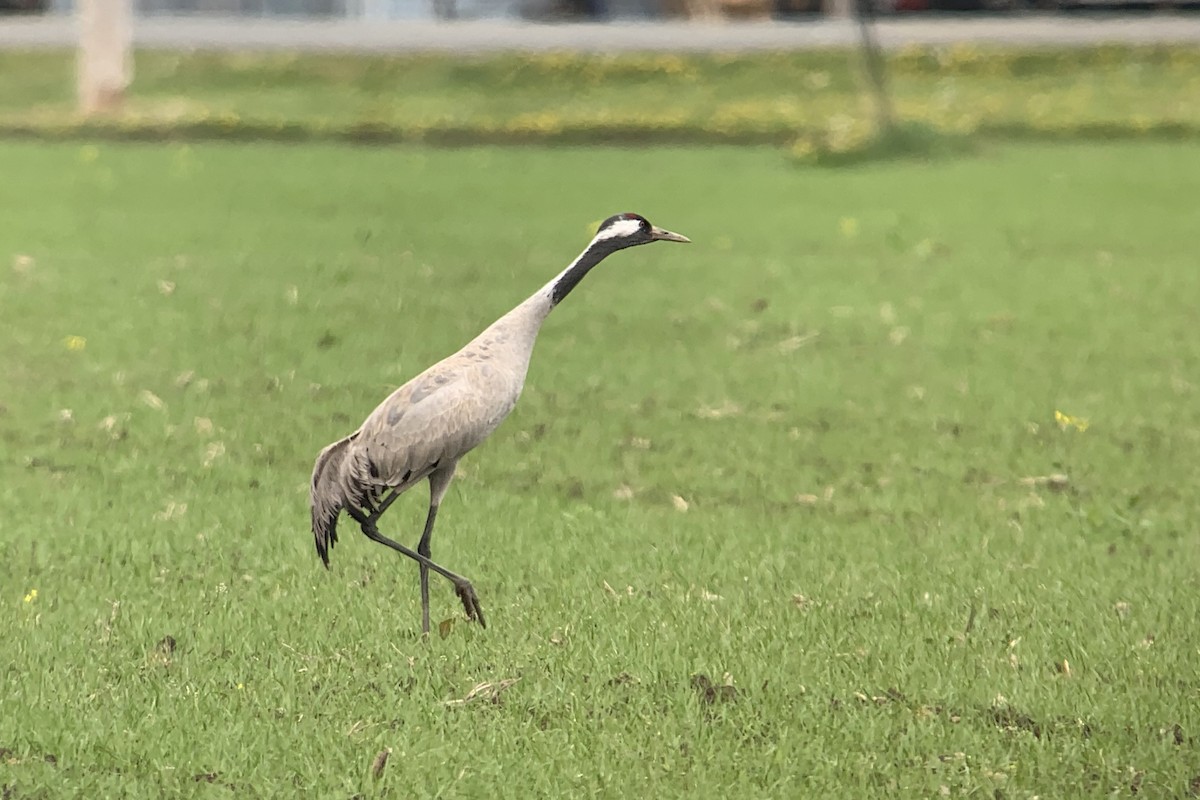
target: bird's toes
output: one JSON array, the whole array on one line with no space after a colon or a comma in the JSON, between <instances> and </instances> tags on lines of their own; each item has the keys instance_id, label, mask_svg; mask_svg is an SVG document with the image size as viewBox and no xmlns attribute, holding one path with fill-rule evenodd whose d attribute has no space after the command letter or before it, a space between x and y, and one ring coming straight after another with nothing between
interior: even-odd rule
<instances>
[{"instance_id":1,"label":"bird's toes","mask_svg":"<svg viewBox=\"0 0 1200 800\"><path fill-rule=\"evenodd\" d=\"M456 591L463 604L465 612L469 620L478 621L483 627L487 627L484 621L482 610L478 598L472 585L466 582L456 587Z\"/></svg>"}]
</instances>

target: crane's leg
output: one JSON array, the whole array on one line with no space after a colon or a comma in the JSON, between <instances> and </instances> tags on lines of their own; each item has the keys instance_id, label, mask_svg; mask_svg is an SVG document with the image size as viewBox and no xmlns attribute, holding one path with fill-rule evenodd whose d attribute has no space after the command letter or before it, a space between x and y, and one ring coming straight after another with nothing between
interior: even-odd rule
<instances>
[{"instance_id":1,"label":"crane's leg","mask_svg":"<svg viewBox=\"0 0 1200 800\"><path fill-rule=\"evenodd\" d=\"M373 510L369 515L358 509L346 508L347 513L359 524L365 535L373 541L384 545L416 561L424 568L436 572L452 582L463 605L468 618L479 622L482 627L486 628L486 621L476 593L469 580L435 563L428 557L382 535L378 530L376 524L380 515L396 497L395 492L381 503L378 511Z\"/></svg>"},{"instance_id":2,"label":"crane's leg","mask_svg":"<svg viewBox=\"0 0 1200 800\"><path fill-rule=\"evenodd\" d=\"M417 550L418 554L431 560L430 540L439 507L454 475L456 463L452 463L447 466L440 468L429 475L430 491L430 503L426 522ZM430 630L430 609L428 580L429 576L429 568L422 563L419 568L420 574L420 588L422 607L422 632L427 635ZM464 598L464 605L467 609L468 617L472 616L471 609Z\"/></svg>"},{"instance_id":3,"label":"crane's leg","mask_svg":"<svg viewBox=\"0 0 1200 800\"><path fill-rule=\"evenodd\" d=\"M430 569L423 564L419 564L420 589L422 609L422 632L427 635L430 631L430 608L428 578ZM431 558L431 553L429 542L439 506L431 501L423 533L418 546L417 553L427 558Z\"/></svg>"},{"instance_id":4,"label":"crane's leg","mask_svg":"<svg viewBox=\"0 0 1200 800\"><path fill-rule=\"evenodd\" d=\"M421 565L441 575L453 583L469 619L477 621L486 629L486 621L476 593L469 580L441 566L424 556L399 543L384 536L379 532L371 519L357 510L348 510L349 514L358 521L365 535L372 540L389 547L416 561Z\"/></svg>"}]
</instances>

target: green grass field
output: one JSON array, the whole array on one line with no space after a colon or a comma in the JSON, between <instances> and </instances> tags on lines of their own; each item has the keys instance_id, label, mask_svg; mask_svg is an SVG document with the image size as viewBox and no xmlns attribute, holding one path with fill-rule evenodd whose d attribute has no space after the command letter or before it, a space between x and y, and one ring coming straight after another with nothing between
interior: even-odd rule
<instances>
[{"instance_id":1,"label":"green grass field","mask_svg":"<svg viewBox=\"0 0 1200 800\"><path fill-rule=\"evenodd\" d=\"M1185 797L1200 793L1200 501L1196 243L1200 147L1165 143L991 148L965 159L836 170L792 168L775 149L373 149L326 146L45 144L0 143L0 667L0 784L4 797L986 797ZM590 223L627 209L693 237L695 245L642 247L606 261L546 323L521 405L490 442L467 458L441 512L433 556L476 582L491 628L467 625L449 585L434 581L434 618L456 620L446 636L420 640L416 567L346 527L330 572L320 566L308 532L307 479L318 448L351 430L391 388L458 346L557 272L588 240ZM414 543L426 508L423 488L394 506L382 529Z\"/></svg>"}]
</instances>

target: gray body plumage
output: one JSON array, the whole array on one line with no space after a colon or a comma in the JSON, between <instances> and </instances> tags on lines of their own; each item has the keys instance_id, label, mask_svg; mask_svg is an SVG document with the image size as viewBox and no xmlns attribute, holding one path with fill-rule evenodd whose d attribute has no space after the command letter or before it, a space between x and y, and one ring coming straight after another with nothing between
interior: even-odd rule
<instances>
[{"instance_id":1,"label":"gray body plumage","mask_svg":"<svg viewBox=\"0 0 1200 800\"><path fill-rule=\"evenodd\" d=\"M429 632L428 572L432 569L453 582L469 618L486 624L471 582L431 561L429 543L438 508L461 458L485 440L513 410L521 394L538 333L548 314L596 264L617 250L654 241L688 241L686 237L657 228L636 214L621 214L606 219L584 252L555 278L479 334L463 348L417 375L386 398L354 433L323 448L315 463L311 483L312 529L318 553L328 568L330 550L337 541L337 522L343 510L355 519L368 537L417 561L420 565L423 631ZM426 478L430 483L430 506L424 532L415 551L380 534L375 524L396 497Z\"/></svg>"},{"instance_id":2,"label":"gray body plumage","mask_svg":"<svg viewBox=\"0 0 1200 800\"><path fill-rule=\"evenodd\" d=\"M318 457L312 477L311 497L314 534L318 551L328 565L329 550L336 541L336 521L343 507L361 507L366 500L376 505L385 490L405 491L439 469L452 473L459 459L486 439L515 407L523 388L538 331L552 307L547 287L492 324L462 349L425 370L399 388L375 408L355 433L326 447Z\"/></svg>"}]
</instances>

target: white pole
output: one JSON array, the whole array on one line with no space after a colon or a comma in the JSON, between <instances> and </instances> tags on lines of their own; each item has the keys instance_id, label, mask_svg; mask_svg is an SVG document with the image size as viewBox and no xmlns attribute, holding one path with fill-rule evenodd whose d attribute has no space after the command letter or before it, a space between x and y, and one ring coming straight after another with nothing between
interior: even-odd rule
<instances>
[{"instance_id":1,"label":"white pole","mask_svg":"<svg viewBox=\"0 0 1200 800\"><path fill-rule=\"evenodd\" d=\"M133 21L133 0L78 0L79 47L77 54L77 86L80 111L85 114L112 112L119 110L123 103L125 92L132 80L133 68L132 45Z\"/></svg>"}]
</instances>

